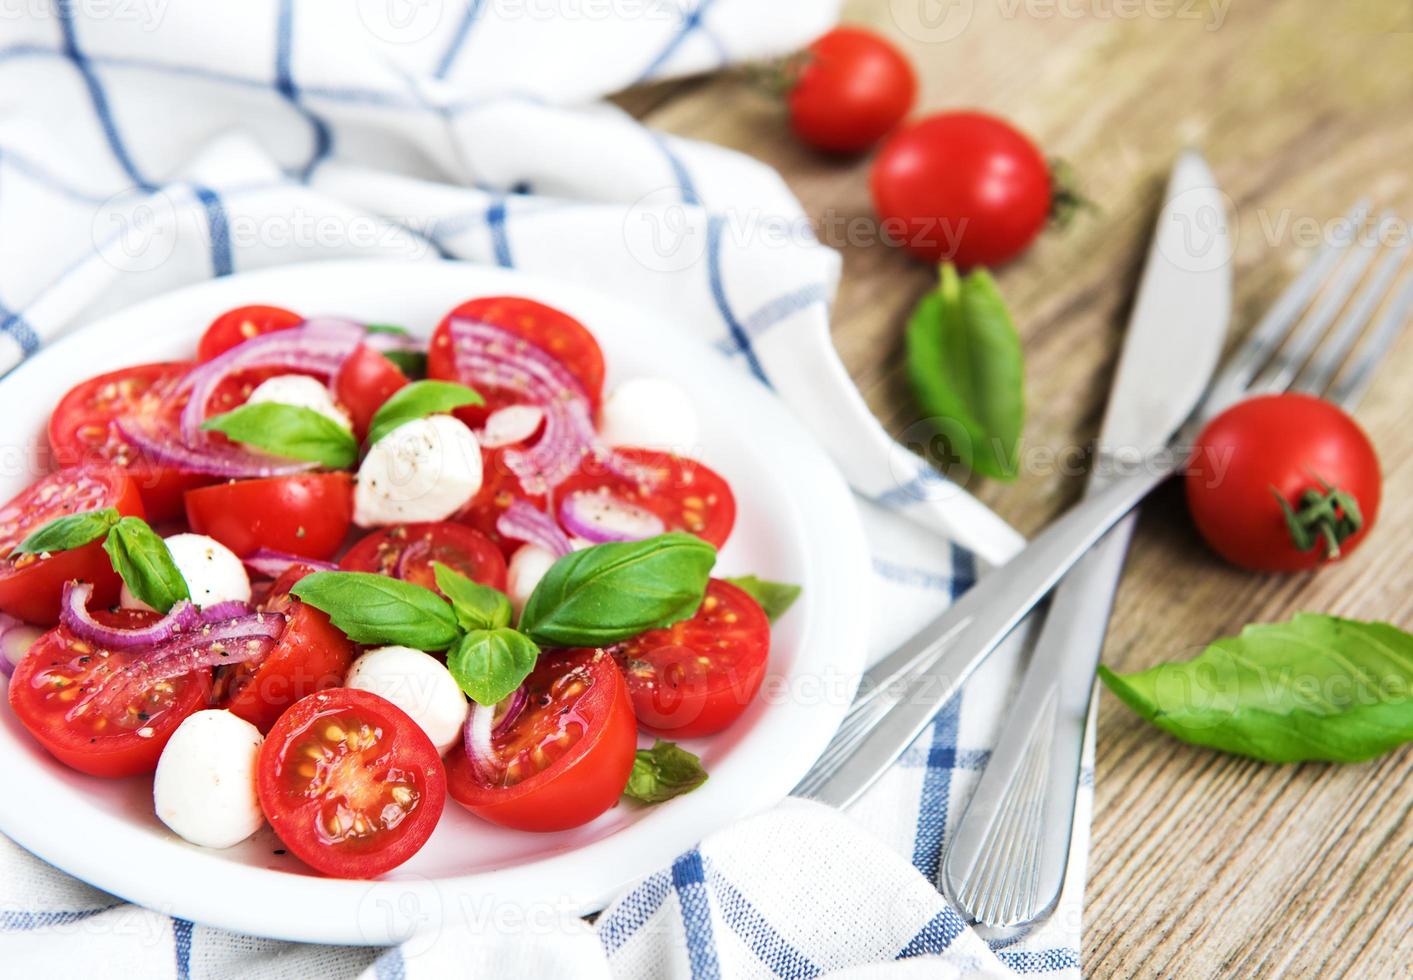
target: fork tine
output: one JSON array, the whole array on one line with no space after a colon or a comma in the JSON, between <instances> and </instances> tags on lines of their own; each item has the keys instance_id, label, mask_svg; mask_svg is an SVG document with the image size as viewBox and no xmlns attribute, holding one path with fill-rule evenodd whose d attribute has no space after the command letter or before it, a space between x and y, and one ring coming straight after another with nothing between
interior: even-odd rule
<instances>
[{"instance_id":1,"label":"fork tine","mask_svg":"<svg viewBox=\"0 0 1413 980\"><path fill-rule=\"evenodd\" d=\"M1214 413L1230 405L1243 395L1252 380L1279 348L1302 313L1353 242L1355 236L1351 235L1348 239L1325 241L1305 268L1270 307L1213 383L1203 407L1204 413ZM1346 215L1345 220L1354 226L1361 224L1372 206L1367 199L1360 199Z\"/></svg>"},{"instance_id":2,"label":"fork tine","mask_svg":"<svg viewBox=\"0 0 1413 980\"><path fill-rule=\"evenodd\" d=\"M1276 353L1271 363L1251 385L1252 393L1277 392L1287 389L1358 285L1375 254L1381 246L1376 235L1362 241L1334 275L1315 305L1297 327L1288 344ZM1380 217L1380 224L1389 219L1386 215Z\"/></svg>"},{"instance_id":3,"label":"fork tine","mask_svg":"<svg viewBox=\"0 0 1413 980\"><path fill-rule=\"evenodd\" d=\"M1388 295L1398 270L1409 254L1410 242L1406 240L1392 249L1382 257L1368 283L1356 298L1327 341L1305 368L1292 390L1319 396L1334 378L1364 329L1372 319L1379 305Z\"/></svg>"},{"instance_id":4,"label":"fork tine","mask_svg":"<svg viewBox=\"0 0 1413 980\"><path fill-rule=\"evenodd\" d=\"M1397 295L1351 363L1325 397L1349 410L1355 407L1369 386L1375 372L1406 326L1413 311L1413 271L1403 277Z\"/></svg>"}]
</instances>

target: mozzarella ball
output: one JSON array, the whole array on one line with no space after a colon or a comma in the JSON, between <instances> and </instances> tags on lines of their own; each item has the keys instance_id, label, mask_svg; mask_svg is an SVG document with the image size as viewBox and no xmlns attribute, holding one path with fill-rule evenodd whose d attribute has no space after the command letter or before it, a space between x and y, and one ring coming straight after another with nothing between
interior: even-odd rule
<instances>
[{"instance_id":1,"label":"mozzarella ball","mask_svg":"<svg viewBox=\"0 0 1413 980\"><path fill-rule=\"evenodd\" d=\"M481 449L473 432L460 421L448 415L436 415L406 422L374 443L359 469L354 498L354 521L364 527L444 520L462 508L476 494L482 483Z\"/></svg>"},{"instance_id":2,"label":"mozzarella ball","mask_svg":"<svg viewBox=\"0 0 1413 980\"><path fill-rule=\"evenodd\" d=\"M535 587L557 560L556 556L548 550L532 544L526 544L519 548L512 556L508 566L507 583L507 595L517 615L522 611L525 604Z\"/></svg>"},{"instance_id":3,"label":"mozzarella ball","mask_svg":"<svg viewBox=\"0 0 1413 980\"><path fill-rule=\"evenodd\" d=\"M248 575L242 561L223 544L207 536L191 533L185 533L170 536L164 539L176 565L188 587L193 602L200 608L227 601L249 602L252 594ZM150 606L134 596L125 583L121 589L120 604L123 608L151 610Z\"/></svg>"},{"instance_id":4,"label":"mozzarella ball","mask_svg":"<svg viewBox=\"0 0 1413 980\"><path fill-rule=\"evenodd\" d=\"M445 666L436 658L424 652L403 646L386 646L367 651L352 664L345 678L345 686L377 694L400 708L419 725L441 754L462 740L462 730L469 712L467 699Z\"/></svg>"},{"instance_id":5,"label":"mozzarella ball","mask_svg":"<svg viewBox=\"0 0 1413 980\"><path fill-rule=\"evenodd\" d=\"M201 710L186 718L172 735L160 757L154 777L153 792L156 814L163 823L185 840L204 847L226 848L245 840L263 825L264 817L258 801L255 784L258 752L264 738L254 725L225 710Z\"/></svg>"},{"instance_id":6,"label":"mozzarella ball","mask_svg":"<svg viewBox=\"0 0 1413 980\"><path fill-rule=\"evenodd\" d=\"M305 375L279 375L264 381L254 389L247 400L247 404L266 402L308 408L329 419L346 429L352 429L349 417L336 404L327 386L316 379Z\"/></svg>"},{"instance_id":7,"label":"mozzarella ball","mask_svg":"<svg viewBox=\"0 0 1413 980\"><path fill-rule=\"evenodd\" d=\"M662 378L646 377L626 381L611 392L602 406L600 417L600 435L611 446L647 448L689 456L698 445L700 430L697 412L687 392L674 382Z\"/></svg>"}]
</instances>

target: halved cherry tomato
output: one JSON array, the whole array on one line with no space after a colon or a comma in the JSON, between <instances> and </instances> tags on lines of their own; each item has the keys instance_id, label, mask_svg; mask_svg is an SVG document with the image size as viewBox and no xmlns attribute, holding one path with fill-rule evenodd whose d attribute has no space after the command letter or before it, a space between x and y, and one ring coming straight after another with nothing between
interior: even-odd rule
<instances>
[{"instance_id":1,"label":"halved cherry tomato","mask_svg":"<svg viewBox=\"0 0 1413 980\"><path fill-rule=\"evenodd\" d=\"M449 522L398 525L373 532L355 544L341 560L339 565L346 570L382 574L436 590L433 562L441 562L482 584L501 590L506 586L507 564L501 552L491 540L481 533L463 525Z\"/></svg>"},{"instance_id":2,"label":"halved cherry tomato","mask_svg":"<svg viewBox=\"0 0 1413 980\"><path fill-rule=\"evenodd\" d=\"M216 317L205 331L198 345L198 359L203 362L211 360L230 349L254 337L296 326L303 322L304 318L293 312L279 307L263 305L250 305L235 308Z\"/></svg>"},{"instance_id":3,"label":"halved cherry tomato","mask_svg":"<svg viewBox=\"0 0 1413 980\"><path fill-rule=\"evenodd\" d=\"M451 345L449 321L454 316L477 320L512 332L557 358L584 386L592 406L596 409L601 397L605 370L602 351L590 332L580 322L559 310L523 297L488 297L468 301L452 310L434 332L429 348L428 377L463 382L457 370ZM511 389L488 389L483 385L473 385L485 399L485 405L458 410L456 414L470 426L480 426L491 412L506 405L526 403L523 394Z\"/></svg>"},{"instance_id":4,"label":"halved cherry tomato","mask_svg":"<svg viewBox=\"0 0 1413 980\"><path fill-rule=\"evenodd\" d=\"M124 515L142 516L144 512L136 484L124 470L113 466L83 466L61 469L40 479L0 509L0 557L0 600L0 610L27 622L43 625L57 624L63 584L77 579L94 584L93 607L104 607L116 604L121 584L99 539L81 547L44 556L38 554L12 555L13 550L31 533L57 517L112 507Z\"/></svg>"},{"instance_id":5,"label":"halved cherry tomato","mask_svg":"<svg viewBox=\"0 0 1413 980\"><path fill-rule=\"evenodd\" d=\"M215 538L243 558L261 547L318 560L331 558L346 538L352 516L352 477L346 472L304 474L224 483L187 492L185 499L186 513L193 531Z\"/></svg>"},{"instance_id":6,"label":"halved cherry tomato","mask_svg":"<svg viewBox=\"0 0 1413 980\"><path fill-rule=\"evenodd\" d=\"M1286 572L1309 570L1348 554L1360 545L1377 519L1382 489L1380 464L1372 443L1357 423L1337 406L1306 394L1287 394L1255 398L1239 403L1213 419L1199 435L1185 480L1189 508L1202 536L1216 552L1237 566L1257 571Z\"/></svg>"},{"instance_id":7,"label":"halved cherry tomato","mask_svg":"<svg viewBox=\"0 0 1413 980\"><path fill-rule=\"evenodd\" d=\"M488 777L474 769L462 746L453 746L446 760L451 797L480 818L515 829L540 832L564 830L584 824L612 807L622 794L636 755L636 730L628 691L612 657L600 650L544 651L525 684L529 702L508 730L492 738L494 772Z\"/></svg>"},{"instance_id":8,"label":"halved cherry tomato","mask_svg":"<svg viewBox=\"0 0 1413 980\"><path fill-rule=\"evenodd\" d=\"M732 491L724 479L702 463L667 453L637 449L620 449L620 454L642 467L655 478L650 481L636 481L607 471L602 462L592 456L587 457L580 472L566 480L556 491L559 500L574 492L604 492L657 514L668 529L690 532L718 547L726 541L734 524L736 507Z\"/></svg>"},{"instance_id":9,"label":"halved cherry tomato","mask_svg":"<svg viewBox=\"0 0 1413 980\"><path fill-rule=\"evenodd\" d=\"M644 728L671 738L692 738L714 734L727 728L742 714L757 694L765 673L770 643L770 621L754 598L731 583L711 579L702 605L693 617L666 628L651 630L609 649L624 673L638 722Z\"/></svg>"},{"instance_id":10,"label":"halved cherry tomato","mask_svg":"<svg viewBox=\"0 0 1413 980\"><path fill-rule=\"evenodd\" d=\"M345 878L371 878L397 867L418 851L433 832L445 803L446 777L435 747L417 724L394 704L368 691L340 688L310 695L286 711L270 731L258 754L257 789L260 804L276 835L301 860L323 874Z\"/></svg>"},{"instance_id":11,"label":"halved cherry tomato","mask_svg":"<svg viewBox=\"0 0 1413 980\"><path fill-rule=\"evenodd\" d=\"M507 559L524 543L504 537L497 529L497 521L516 499L525 500L537 509L544 510L545 498L524 493L519 479L504 461L505 448L483 451L483 481L480 490L467 506L455 516L456 520L475 529L495 543Z\"/></svg>"},{"instance_id":12,"label":"halved cherry tomato","mask_svg":"<svg viewBox=\"0 0 1413 980\"><path fill-rule=\"evenodd\" d=\"M88 463L107 463L127 469L142 496L146 517L155 523L178 519L182 513L182 495L186 490L211 482L209 477L162 466L148 459L123 436L117 424L121 419L161 417L174 433L182 402L171 400L172 390L193 366L190 362L170 362L137 366L99 375L75 386L60 401L50 418L47 434L56 460L62 467Z\"/></svg>"},{"instance_id":13,"label":"halved cherry tomato","mask_svg":"<svg viewBox=\"0 0 1413 980\"><path fill-rule=\"evenodd\" d=\"M408 379L399 368L379 352L365 345L360 345L344 361L332 384L336 400L348 413L359 441L366 437L371 419L380 407L397 391L408 383Z\"/></svg>"},{"instance_id":14,"label":"halved cherry tomato","mask_svg":"<svg viewBox=\"0 0 1413 980\"><path fill-rule=\"evenodd\" d=\"M9 685L9 700L15 715L46 750L71 768L97 776L114 777L153 772L165 744L183 719L205 705L210 686L210 671L203 669L135 691L131 699L121 704L85 703L87 695L138 657L136 652L98 649L59 626L40 637L16 669ZM101 623L122 628L139 628L160 618L153 612L129 610L97 610L92 615Z\"/></svg>"},{"instance_id":15,"label":"halved cherry tomato","mask_svg":"<svg viewBox=\"0 0 1413 980\"><path fill-rule=\"evenodd\" d=\"M269 730L285 709L311 693L341 685L356 653L354 646L344 633L332 625L327 615L288 594L288 589L311 569L307 566L293 566L277 580L262 608L267 611L283 613L288 619L281 637L269 654L255 665L241 664L220 668L217 673L213 700L250 722L263 732Z\"/></svg>"}]
</instances>

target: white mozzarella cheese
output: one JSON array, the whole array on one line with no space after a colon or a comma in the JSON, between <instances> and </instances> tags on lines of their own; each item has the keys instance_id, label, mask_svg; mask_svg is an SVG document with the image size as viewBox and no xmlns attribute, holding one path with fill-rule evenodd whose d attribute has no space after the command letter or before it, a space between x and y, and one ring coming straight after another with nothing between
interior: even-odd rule
<instances>
[{"instance_id":1,"label":"white mozzarella cheese","mask_svg":"<svg viewBox=\"0 0 1413 980\"><path fill-rule=\"evenodd\" d=\"M460 421L448 415L436 415L406 422L374 443L359 469L354 500L354 521L364 527L444 520L462 508L480 488L482 481L481 449L473 432Z\"/></svg>"},{"instance_id":2,"label":"white mozzarella cheese","mask_svg":"<svg viewBox=\"0 0 1413 980\"><path fill-rule=\"evenodd\" d=\"M512 556L508 566L507 583L507 594L517 615L521 612L531 593L557 559L555 555L545 549L533 544L526 544L519 548Z\"/></svg>"},{"instance_id":3,"label":"white mozzarella cheese","mask_svg":"<svg viewBox=\"0 0 1413 980\"><path fill-rule=\"evenodd\" d=\"M377 694L400 708L420 726L440 752L444 753L462 739L462 732L469 710L467 699L444 665L430 654L403 646L388 646L370 650L359 657L351 666L345 679L345 686Z\"/></svg>"},{"instance_id":4,"label":"white mozzarella cheese","mask_svg":"<svg viewBox=\"0 0 1413 980\"><path fill-rule=\"evenodd\" d=\"M352 429L349 417L336 404L327 386L316 379L305 375L280 375L267 379L254 389L247 400L247 404L265 402L282 404L311 409L347 429Z\"/></svg>"},{"instance_id":5,"label":"white mozzarella cheese","mask_svg":"<svg viewBox=\"0 0 1413 980\"><path fill-rule=\"evenodd\" d=\"M164 538L176 565L187 585L193 602L200 608L231 600L248 602L252 595L249 577L240 559L221 543L205 535L183 533ZM120 604L124 609L151 609L148 605L136 598L124 583L121 591Z\"/></svg>"},{"instance_id":6,"label":"white mozzarella cheese","mask_svg":"<svg viewBox=\"0 0 1413 980\"><path fill-rule=\"evenodd\" d=\"M264 817L258 801L255 782L258 752L263 740L255 726L225 710L202 710L186 718L173 734L161 754L154 777L153 792L156 814L163 823L185 840L204 847L226 848L245 840L263 825Z\"/></svg>"},{"instance_id":7,"label":"white mozzarella cheese","mask_svg":"<svg viewBox=\"0 0 1413 980\"><path fill-rule=\"evenodd\" d=\"M600 418L600 434L604 441L612 446L654 449L673 452L680 455L692 455L697 448L700 436L698 415L689 395L680 385L663 378L645 377L626 381L611 392L602 406Z\"/></svg>"}]
</instances>

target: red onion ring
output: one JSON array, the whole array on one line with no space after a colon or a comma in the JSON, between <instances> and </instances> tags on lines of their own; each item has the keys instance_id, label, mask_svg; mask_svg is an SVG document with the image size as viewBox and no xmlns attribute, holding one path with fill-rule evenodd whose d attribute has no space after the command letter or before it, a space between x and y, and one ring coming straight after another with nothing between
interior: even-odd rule
<instances>
[{"instance_id":1,"label":"red onion ring","mask_svg":"<svg viewBox=\"0 0 1413 980\"><path fill-rule=\"evenodd\" d=\"M0 676L10 677L31 646L44 632L41 628L26 624L20 620L7 614L0 613Z\"/></svg>"},{"instance_id":2,"label":"red onion ring","mask_svg":"<svg viewBox=\"0 0 1413 980\"><path fill-rule=\"evenodd\" d=\"M516 539L541 548L558 558L570 553L573 549L569 539L551 517L537 509L527 501L517 498L497 519L496 530L506 537Z\"/></svg>"},{"instance_id":3,"label":"red onion ring","mask_svg":"<svg viewBox=\"0 0 1413 980\"><path fill-rule=\"evenodd\" d=\"M155 432L153 419L135 416L117 419L117 425L124 438L143 452L147 458L158 465L229 479L259 478L291 475L315 469L319 466L315 462L285 460L252 453L233 444L209 442L199 449L193 449L181 444L177 433L169 430Z\"/></svg>"},{"instance_id":4,"label":"red onion ring","mask_svg":"<svg viewBox=\"0 0 1413 980\"><path fill-rule=\"evenodd\" d=\"M499 704L507 706L499 721L495 722L492 732L492 737L501 736L513 725L520 715L528 702L528 695L523 684Z\"/></svg>"},{"instance_id":5,"label":"red onion ring","mask_svg":"<svg viewBox=\"0 0 1413 980\"><path fill-rule=\"evenodd\" d=\"M425 353L428 345L425 341L411 335L381 331L367 334L362 341L369 347L381 353L394 352Z\"/></svg>"},{"instance_id":6,"label":"red onion ring","mask_svg":"<svg viewBox=\"0 0 1413 980\"><path fill-rule=\"evenodd\" d=\"M195 606L188 600L178 601L164 617L148 625L133 630L105 625L92 617L87 608L87 604L93 593L93 584L72 581L64 583L61 601L60 622L77 637L107 649L124 650L154 646L168 641L199 626L202 620Z\"/></svg>"},{"instance_id":7,"label":"red onion ring","mask_svg":"<svg viewBox=\"0 0 1413 980\"><path fill-rule=\"evenodd\" d=\"M485 706L472 701L471 709L463 729L463 745L469 760L478 778L487 785L494 785L500 778L500 767L495 756L492 739L508 730L519 717L528 701L528 696L523 685L496 705Z\"/></svg>"},{"instance_id":8,"label":"red onion ring","mask_svg":"<svg viewBox=\"0 0 1413 980\"><path fill-rule=\"evenodd\" d=\"M613 495L606 488L594 491L579 491L567 495L561 500L558 511L559 522L569 534L596 543L639 540L664 533L665 525L660 517L647 509Z\"/></svg>"},{"instance_id":9,"label":"red onion ring","mask_svg":"<svg viewBox=\"0 0 1413 980\"><path fill-rule=\"evenodd\" d=\"M284 552L261 548L241 560L244 564L259 574L272 578L277 578L294 565L306 565L317 571L335 571L339 569L335 563L306 558Z\"/></svg>"},{"instance_id":10,"label":"red onion ring","mask_svg":"<svg viewBox=\"0 0 1413 980\"><path fill-rule=\"evenodd\" d=\"M226 600L201 609L199 613L199 619L202 624L210 624L238 618L248 615L253 611L249 603L238 600Z\"/></svg>"}]
</instances>

